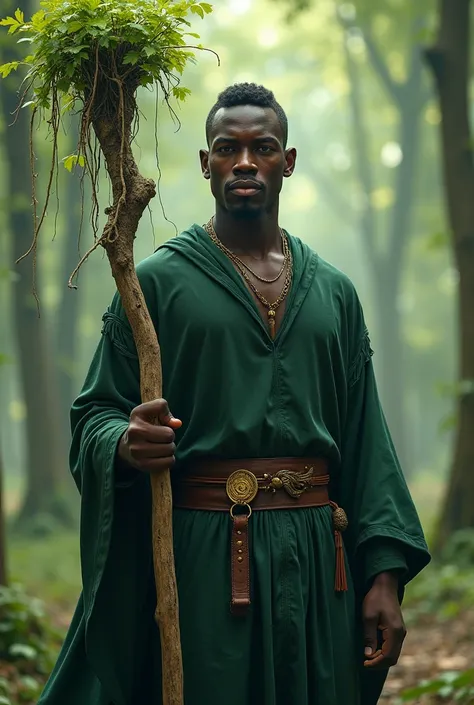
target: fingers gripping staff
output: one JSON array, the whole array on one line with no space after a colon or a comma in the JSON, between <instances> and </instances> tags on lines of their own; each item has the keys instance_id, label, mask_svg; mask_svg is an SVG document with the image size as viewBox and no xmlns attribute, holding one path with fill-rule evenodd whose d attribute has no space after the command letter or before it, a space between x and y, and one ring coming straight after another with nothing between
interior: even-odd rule
<instances>
[{"instance_id":1,"label":"fingers gripping staff","mask_svg":"<svg viewBox=\"0 0 474 705\"><path fill-rule=\"evenodd\" d=\"M175 462L174 456L176 448L174 430L181 428L181 421L172 416L169 410L167 402L161 398L140 405L131 412L129 425L119 444L119 457L135 469L152 473L170 468Z\"/></svg>"}]
</instances>

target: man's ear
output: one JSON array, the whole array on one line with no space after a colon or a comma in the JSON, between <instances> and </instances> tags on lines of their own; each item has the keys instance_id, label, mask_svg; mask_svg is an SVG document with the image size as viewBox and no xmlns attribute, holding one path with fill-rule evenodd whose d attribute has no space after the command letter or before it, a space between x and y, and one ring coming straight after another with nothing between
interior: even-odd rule
<instances>
[{"instance_id":1,"label":"man's ear","mask_svg":"<svg viewBox=\"0 0 474 705\"><path fill-rule=\"evenodd\" d=\"M202 173L205 179L210 179L209 162L209 152L206 150L200 150L199 154L200 158L201 167Z\"/></svg>"},{"instance_id":2,"label":"man's ear","mask_svg":"<svg viewBox=\"0 0 474 705\"><path fill-rule=\"evenodd\" d=\"M290 148L285 151L285 163L286 161L284 172L284 177L288 178L293 174L295 167L297 155L297 152L295 148Z\"/></svg>"}]
</instances>

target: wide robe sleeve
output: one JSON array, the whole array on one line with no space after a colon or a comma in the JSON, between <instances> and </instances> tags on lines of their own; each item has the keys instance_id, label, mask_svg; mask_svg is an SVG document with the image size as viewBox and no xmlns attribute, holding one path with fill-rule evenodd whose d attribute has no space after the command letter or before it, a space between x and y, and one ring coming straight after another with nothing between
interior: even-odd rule
<instances>
[{"instance_id":1,"label":"wide robe sleeve","mask_svg":"<svg viewBox=\"0 0 474 705\"><path fill-rule=\"evenodd\" d=\"M121 310L117 297L111 307L103 316L102 337L94 356L81 392L71 408L72 442L70 456L71 472L81 493L85 474L92 472L96 475L102 475L104 465L109 466L114 459L118 440L127 427L131 410L140 402L138 360L128 323L120 316Z\"/></svg>"},{"instance_id":2,"label":"wide robe sleeve","mask_svg":"<svg viewBox=\"0 0 474 705\"><path fill-rule=\"evenodd\" d=\"M388 570L398 570L403 586L426 566L430 559L420 522L398 460L381 406L378 394L372 361L372 351L367 329L363 326L349 367L348 380L347 410L342 440L342 458L340 474L338 478L338 498L348 517L349 526L345 535L345 544L357 588L362 591L367 589L375 575Z\"/></svg>"},{"instance_id":3,"label":"wide robe sleeve","mask_svg":"<svg viewBox=\"0 0 474 705\"><path fill-rule=\"evenodd\" d=\"M144 623L143 612L147 604L152 566L151 558L150 491L148 477L138 472L125 482L117 483L115 473L115 460L118 441L127 427L131 410L140 402L138 359L130 328L117 295L103 318L102 336L90 367L84 386L71 410L72 442L70 456L71 471L81 494L81 524L80 533L84 612L86 624L85 649L92 668L115 704L125 705L131 696L136 678L137 655L145 642L145 634L140 631Z\"/></svg>"}]
</instances>

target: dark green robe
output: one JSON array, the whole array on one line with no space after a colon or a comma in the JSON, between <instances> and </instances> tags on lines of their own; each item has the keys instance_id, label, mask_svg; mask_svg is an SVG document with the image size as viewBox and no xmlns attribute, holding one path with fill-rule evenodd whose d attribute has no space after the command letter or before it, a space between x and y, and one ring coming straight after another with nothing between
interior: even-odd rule
<instances>
[{"instance_id":1,"label":"dark green robe","mask_svg":"<svg viewBox=\"0 0 474 705\"><path fill-rule=\"evenodd\" d=\"M334 593L335 548L329 507L254 513L251 522L253 604L246 618L230 615L230 519L226 513L182 510L174 511L174 537L187 705L369 705L376 702L384 676L363 673L359 610L360 598L378 572L398 568L405 584L427 564L429 557L420 524L402 475L379 402L371 359L372 352L360 304L351 281L294 237L289 238L294 261L294 278L282 324L273 342L250 294L229 261L199 226L193 226L139 265L138 273L162 348L164 396L183 425L177 433L177 473L182 462L203 456L237 457L324 456L331 462L331 497L346 509L350 524L345 539L350 584L348 593ZM71 469L82 496L81 545L83 592L59 659L40 701L41 705L158 705L160 701L160 662L157 629L153 621L154 593L150 533L150 490L148 477L139 473L118 484L113 471L116 447L133 407L140 403L138 362L129 326L117 296L104 317L103 333L83 389L72 409Z\"/></svg>"}]
</instances>

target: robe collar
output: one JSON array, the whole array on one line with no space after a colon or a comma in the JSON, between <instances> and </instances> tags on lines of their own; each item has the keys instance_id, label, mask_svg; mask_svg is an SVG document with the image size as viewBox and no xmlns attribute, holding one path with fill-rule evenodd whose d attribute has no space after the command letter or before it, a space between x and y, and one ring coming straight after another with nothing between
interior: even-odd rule
<instances>
[{"instance_id":1,"label":"robe collar","mask_svg":"<svg viewBox=\"0 0 474 705\"><path fill-rule=\"evenodd\" d=\"M177 252L215 281L241 303L260 327L266 336L269 347L278 346L288 333L304 301L313 281L319 261L316 253L298 239L287 233L289 245L293 256L293 280L287 299L284 316L274 341L271 337L258 308L249 290L227 256L214 244L205 230L200 226L195 224L176 237L164 243L157 249L167 249Z\"/></svg>"}]
</instances>

